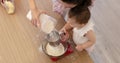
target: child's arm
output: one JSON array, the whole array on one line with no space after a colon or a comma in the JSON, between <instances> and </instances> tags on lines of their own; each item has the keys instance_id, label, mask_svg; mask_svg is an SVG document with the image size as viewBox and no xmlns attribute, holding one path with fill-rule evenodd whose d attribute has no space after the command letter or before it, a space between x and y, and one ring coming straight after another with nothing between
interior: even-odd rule
<instances>
[{"instance_id":1,"label":"child's arm","mask_svg":"<svg viewBox=\"0 0 120 63\"><path fill-rule=\"evenodd\" d=\"M86 37L88 38L88 41L82 44L78 45L77 45L76 49L80 51L82 51L82 50L90 47L96 42L96 38L94 32L91 30L87 32L85 36Z\"/></svg>"},{"instance_id":2,"label":"child's arm","mask_svg":"<svg viewBox=\"0 0 120 63\"><path fill-rule=\"evenodd\" d=\"M69 31L73 29L74 28L70 26L69 22L67 22L63 27L61 30L61 31L65 31L63 30Z\"/></svg>"},{"instance_id":3,"label":"child's arm","mask_svg":"<svg viewBox=\"0 0 120 63\"><path fill-rule=\"evenodd\" d=\"M88 38L88 41L82 44L83 48L85 49L90 47L96 42L96 38L94 32L91 30L87 32L85 36Z\"/></svg>"},{"instance_id":4,"label":"child's arm","mask_svg":"<svg viewBox=\"0 0 120 63\"><path fill-rule=\"evenodd\" d=\"M72 28L69 23L66 23L61 30L59 31L62 32L60 33L62 38L61 37L62 41L66 41L69 38L69 33L72 30ZM62 33L62 34L61 33Z\"/></svg>"}]
</instances>

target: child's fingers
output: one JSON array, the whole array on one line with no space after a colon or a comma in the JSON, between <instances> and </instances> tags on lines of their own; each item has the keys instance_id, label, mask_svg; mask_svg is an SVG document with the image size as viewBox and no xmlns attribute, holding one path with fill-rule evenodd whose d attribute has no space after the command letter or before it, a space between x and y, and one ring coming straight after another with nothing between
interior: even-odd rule
<instances>
[{"instance_id":1,"label":"child's fingers","mask_svg":"<svg viewBox=\"0 0 120 63\"><path fill-rule=\"evenodd\" d=\"M64 41L68 40L69 36L68 34L65 34L63 38L64 38Z\"/></svg>"},{"instance_id":2,"label":"child's fingers","mask_svg":"<svg viewBox=\"0 0 120 63\"><path fill-rule=\"evenodd\" d=\"M79 45L77 47L76 45L76 49L79 51L82 51L84 49Z\"/></svg>"},{"instance_id":3,"label":"child's fingers","mask_svg":"<svg viewBox=\"0 0 120 63\"><path fill-rule=\"evenodd\" d=\"M66 35L63 34L65 33L61 34L61 39L62 41L66 41Z\"/></svg>"},{"instance_id":4,"label":"child's fingers","mask_svg":"<svg viewBox=\"0 0 120 63\"><path fill-rule=\"evenodd\" d=\"M66 33L67 32L65 28L62 30Z\"/></svg>"}]
</instances>

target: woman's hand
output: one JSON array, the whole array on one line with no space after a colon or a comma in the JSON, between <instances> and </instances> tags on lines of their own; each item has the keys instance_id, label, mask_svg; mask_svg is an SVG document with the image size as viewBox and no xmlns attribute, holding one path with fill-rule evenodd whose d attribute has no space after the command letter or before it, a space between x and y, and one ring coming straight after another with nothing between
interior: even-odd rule
<instances>
[{"instance_id":1,"label":"woman's hand","mask_svg":"<svg viewBox=\"0 0 120 63\"><path fill-rule=\"evenodd\" d=\"M32 21L31 21L34 26L39 27L40 27L41 24L39 18L40 14L46 13L44 12L46 11L35 9L33 10L32 11Z\"/></svg>"}]
</instances>

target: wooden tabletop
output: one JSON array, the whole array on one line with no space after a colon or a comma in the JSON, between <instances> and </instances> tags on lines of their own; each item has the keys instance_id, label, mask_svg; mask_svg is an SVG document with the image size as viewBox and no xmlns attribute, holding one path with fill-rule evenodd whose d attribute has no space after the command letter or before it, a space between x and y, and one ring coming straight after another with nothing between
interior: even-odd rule
<instances>
[{"instance_id":1,"label":"wooden tabletop","mask_svg":"<svg viewBox=\"0 0 120 63\"><path fill-rule=\"evenodd\" d=\"M49 57L43 53L42 49L41 48L41 42L43 42L44 37L44 33L39 30L38 28L34 27L31 23L26 17L26 15L29 10L29 8L27 0L15 0L16 9L16 13L13 15L8 15L4 9L0 5L0 63L93 63L92 59L90 57L86 51L80 52L74 51L74 53L61 59L56 62L51 61ZM37 0L35 1L40 3L37 3L38 8L40 8L46 10L48 13L50 15L58 20L58 24L56 28L59 29L63 26L65 22L64 21L62 17L57 14L53 12L52 11L52 7L51 0Z\"/></svg>"}]
</instances>

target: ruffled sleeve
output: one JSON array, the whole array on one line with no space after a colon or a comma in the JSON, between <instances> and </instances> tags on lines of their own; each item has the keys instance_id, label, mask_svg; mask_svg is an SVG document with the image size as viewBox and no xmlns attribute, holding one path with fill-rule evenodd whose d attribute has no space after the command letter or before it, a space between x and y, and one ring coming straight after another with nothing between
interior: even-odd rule
<instances>
[{"instance_id":1,"label":"ruffled sleeve","mask_svg":"<svg viewBox=\"0 0 120 63\"><path fill-rule=\"evenodd\" d=\"M94 24L92 21L89 21L84 27L79 30L77 30L77 29L76 27L74 31L78 31L79 33L80 36L84 36L88 31L93 30Z\"/></svg>"}]
</instances>

